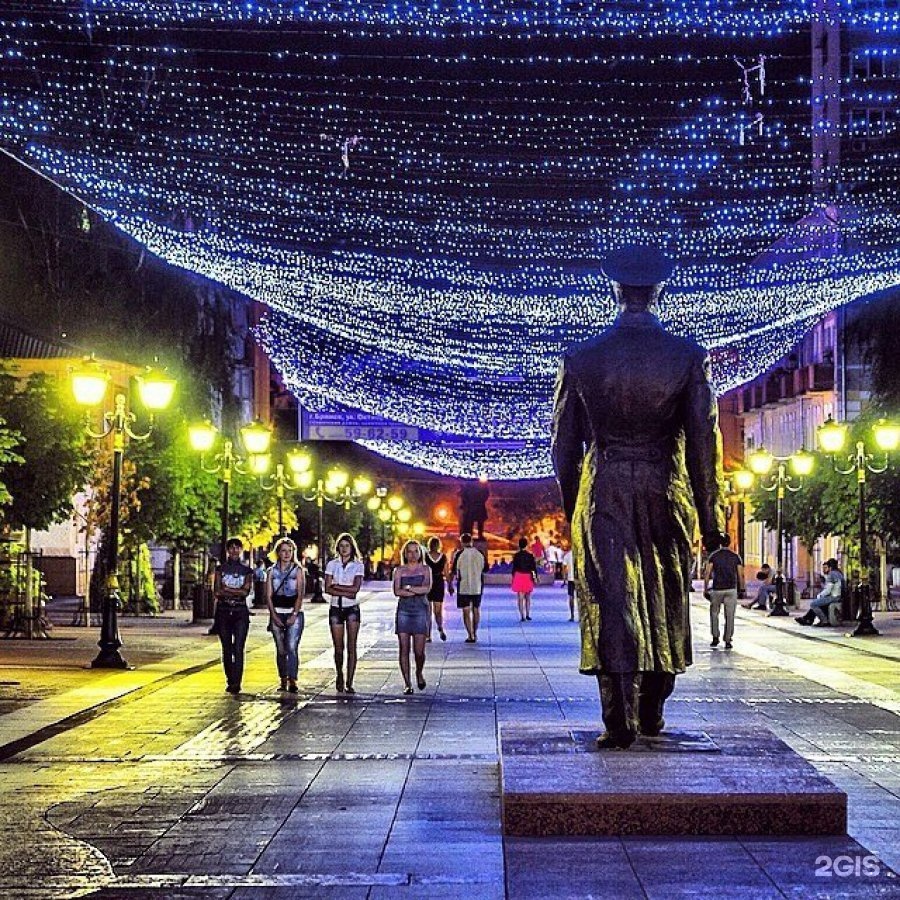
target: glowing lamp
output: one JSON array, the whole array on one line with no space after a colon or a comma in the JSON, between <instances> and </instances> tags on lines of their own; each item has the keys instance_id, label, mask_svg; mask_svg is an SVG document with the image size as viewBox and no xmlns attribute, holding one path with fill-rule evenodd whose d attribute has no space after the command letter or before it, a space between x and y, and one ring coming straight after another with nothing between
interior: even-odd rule
<instances>
[{"instance_id":1,"label":"glowing lamp","mask_svg":"<svg viewBox=\"0 0 900 900\"><path fill-rule=\"evenodd\" d=\"M815 461L815 456L804 449L801 449L790 457L791 468L794 474L799 477L805 477L810 475L814 467Z\"/></svg>"},{"instance_id":2,"label":"glowing lamp","mask_svg":"<svg viewBox=\"0 0 900 900\"><path fill-rule=\"evenodd\" d=\"M880 449L886 452L890 452L896 450L900 441L900 427L896 424L880 419L873 427L873 432L875 440Z\"/></svg>"},{"instance_id":3,"label":"glowing lamp","mask_svg":"<svg viewBox=\"0 0 900 900\"><path fill-rule=\"evenodd\" d=\"M268 453L271 441L271 429L258 419L252 423L244 426L240 430L242 441L249 455L260 455Z\"/></svg>"},{"instance_id":4,"label":"glowing lamp","mask_svg":"<svg viewBox=\"0 0 900 900\"><path fill-rule=\"evenodd\" d=\"M817 435L820 447L825 453L832 454L840 452L843 448L846 442L848 427L844 424L836 422L829 416L828 420L821 426L818 429Z\"/></svg>"},{"instance_id":5,"label":"glowing lamp","mask_svg":"<svg viewBox=\"0 0 900 900\"><path fill-rule=\"evenodd\" d=\"M770 472L774 463L774 457L763 446L750 454L748 460L750 468L755 475L765 475Z\"/></svg>"},{"instance_id":6,"label":"glowing lamp","mask_svg":"<svg viewBox=\"0 0 900 900\"><path fill-rule=\"evenodd\" d=\"M381 504L380 497L374 496L369 498L366 504L368 510L374 512L380 509Z\"/></svg>"},{"instance_id":7,"label":"glowing lamp","mask_svg":"<svg viewBox=\"0 0 900 900\"><path fill-rule=\"evenodd\" d=\"M150 411L158 411L167 408L172 400L177 382L161 369L155 368L148 368L145 374L137 376L138 388L142 404Z\"/></svg>"},{"instance_id":8,"label":"glowing lamp","mask_svg":"<svg viewBox=\"0 0 900 900\"><path fill-rule=\"evenodd\" d=\"M405 502L401 496L397 495L392 495L387 500L388 508L393 512L397 512L404 506Z\"/></svg>"},{"instance_id":9,"label":"glowing lamp","mask_svg":"<svg viewBox=\"0 0 900 900\"><path fill-rule=\"evenodd\" d=\"M407 507L405 507L397 511L396 515L399 522L403 523L407 523L411 520L412 516L412 511Z\"/></svg>"},{"instance_id":10,"label":"glowing lamp","mask_svg":"<svg viewBox=\"0 0 900 900\"><path fill-rule=\"evenodd\" d=\"M381 521L386 523L390 520L391 516L391 511L386 508L380 508L377 513L378 517Z\"/></svg>"},{"instance_id":11,"label":"glowing lamp","mask_svg":"<svg viewBox=\"0 0 900 900\"><path fill-rule=\"evenodd\" d=\"M213 424L208 421L202 423L191 425L188 430L189 440L192 448L196 451L202 453L209 452L213 447L217 434L217 430Z\"/></svg>"},{"instance_id":12,"label":"glowing lamp","mask_svg":"<svg viewBox=\"0 0 900 900\"><path fill-rule=\"evenodd\" d=\"M302 472L294 474L294 482L296 486L302 489L307 489L311 487L315 476L311 470L307 470Z\"/></svg>"},{"instance_id":13,"label":"glowing lamp","mask_svg":"<svg viewBox=\"0 0 900 900\"><path fill-rule=\"evenodd\" d=\"M312 462L311 457L306 451L298 449L293 449L287 452L286 457L289 469L295 474L299 474L307 471L311 466Z\"/></svg>"},{"instance_id":14,"label":"glowing lamp","mask_svg":"<svg viewBox=\"0 0 900 900\"><path fill-rule=\"evenodd\" d=\"M346 487L349 481L349 475L345 470L338 468L334 468L328 472L327 479L328 489L330 493L337 493L343 491Z\"/></svg>"},{"instance_id":15,"label":"glowing lamp","mask_svg":"<svg viewBox=\"0 0 900 900\"><path fill-rule=\"evenodd\" d=\"M83 365L72 373L71 379L74 398L79 405L87 407L95 407L103 401L110 378L109 374L104 371L96 362L91 359L85 361Z\"/></svg>"},{"instance_id":16,"label":"glowing lamp","mask_svg":"<svg viewBox=\"0 0 900 900\"><path fill-rule=\"evenodd\" d=\"M738 491L742 493L748 492L753 485L754 479L754 473L746 469L738 469L732 473L733 482Z\"/></svg>"},{"instance_id":17,"label":"glowing lamp","mask_svg":"<svg viewBox=\"0 0 900 900\"><path fill-rule=\"evenodd\" d=\"M372 491L372 482L367 476L358 476L353 483L353 489L355 494L360 497L365 496Z\"/></svg>"}]
</instances>

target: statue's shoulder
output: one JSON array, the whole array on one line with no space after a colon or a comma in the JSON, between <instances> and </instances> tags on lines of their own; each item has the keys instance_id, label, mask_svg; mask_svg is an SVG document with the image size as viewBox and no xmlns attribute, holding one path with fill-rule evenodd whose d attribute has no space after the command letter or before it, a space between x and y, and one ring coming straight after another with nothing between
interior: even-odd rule
<instances>
[{"instance_id":1,"label":"statue's shoulder","mask_svg":"<svg viewBox=\"0 0 900 900\"><path fill-rule=\"evenodd\" d=\"M598 352L602 352L605 346L609 344L613 336L613 331L610 327L599 334L569 347L563 354L563 364L569 364L576 367L583 361L594 358Z\"/></svg>"}]
</instances>

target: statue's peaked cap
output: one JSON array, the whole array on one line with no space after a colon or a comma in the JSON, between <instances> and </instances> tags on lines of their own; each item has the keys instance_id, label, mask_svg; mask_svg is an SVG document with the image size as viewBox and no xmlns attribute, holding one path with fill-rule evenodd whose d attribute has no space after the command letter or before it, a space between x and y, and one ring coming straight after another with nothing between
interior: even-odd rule
<instances>
[{"instance_id":1,"label":"statue's peaked cap","mask_svg":"<svg viewBox=\"0 0 900 900\"><path fill-rule=\"evenodd\" d=\"M653 286L666 281L671 275L675 264L659 249L652 246L636 244L629 244L611 251L601 263L602 271L613 281L623 285L636 287Z\"/></svg>"}]
</instances>

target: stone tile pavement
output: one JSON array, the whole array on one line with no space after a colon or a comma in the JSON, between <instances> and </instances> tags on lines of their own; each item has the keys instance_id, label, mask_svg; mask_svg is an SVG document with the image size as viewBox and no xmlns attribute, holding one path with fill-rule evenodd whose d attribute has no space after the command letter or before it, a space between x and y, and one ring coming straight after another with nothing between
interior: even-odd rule
<instances>
[{"instance_id":1,"label":"stone tile pavement","mask_svg":"<svg viewBox=\"0 0 900 900\"><path fill-rule=\"evenodd\" d=\"M900 735L898 677L900 613L878 613L879 638L849 639L823 629L813 633L757 612L740 612L734 651L709 650L703 600L694 602L696 664L679 682L666 714L673 728L698 729L711 725L767 726L849 794L851 837L825 839L503 838L500 830L497 734L500 723L599 721L595 682L577 674L577 626L568 622L564 592L547 586L535 592L534 622L519 623L509 590L497 586L486 594L480 642L468 646L457 613L450 608L449 642L428 644L427 689L411 697L402 697L388 593L366 592L356 697L335 694L325 608L310 606L302 646L301 695L287 701L277 692L273 655L262 615L253 619L244 692L238 700L224 693L216 641L182 619L123 622L124 654L138 666L131 672L93 672L82 667L93 655L96 630L56 628L56 642L2 642L0 654L0 897L203 898L473 898L900 897Z\"/></svg>"}]
</instances>

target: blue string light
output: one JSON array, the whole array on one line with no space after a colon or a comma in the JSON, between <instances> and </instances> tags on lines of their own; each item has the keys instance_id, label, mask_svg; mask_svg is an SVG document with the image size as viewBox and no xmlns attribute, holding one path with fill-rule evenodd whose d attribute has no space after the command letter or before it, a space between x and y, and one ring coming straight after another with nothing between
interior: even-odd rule
<instances>
[{"instance_id":1,"label":"blue string light","mask_svg":"<svg viewBox=\"0 0 900 900\"><path fill-rule=\"evenodd\" d=\"M679 262L662 315L672 329L699 338L710 350L720 391L751 379L782 356L816 319L837 306L900 281L897 118L899 9L842 3L843 22L869 38L853 49L853 61L877 70L866 82L843 79L840 136L850 143L868 128L865 109L885 109L880 142L842 160L841 177L853 195L827 215L810 194L811 116L808 0L662 0L483 0L430 2L351 0L193 0L35 0L16 14L0 13L0 145L53 179L162 259L238 290L269 308L257 335L292 391L312 410L343 406L385 416L443 437L427 442L366 442L380 453L417 466L466 477L519 478L550 475L547 447L553 375L563 349L596 333L612 320L615 309L596 262L608 249L636 239L663 245Z\"/></svg>"}]
</instances>

